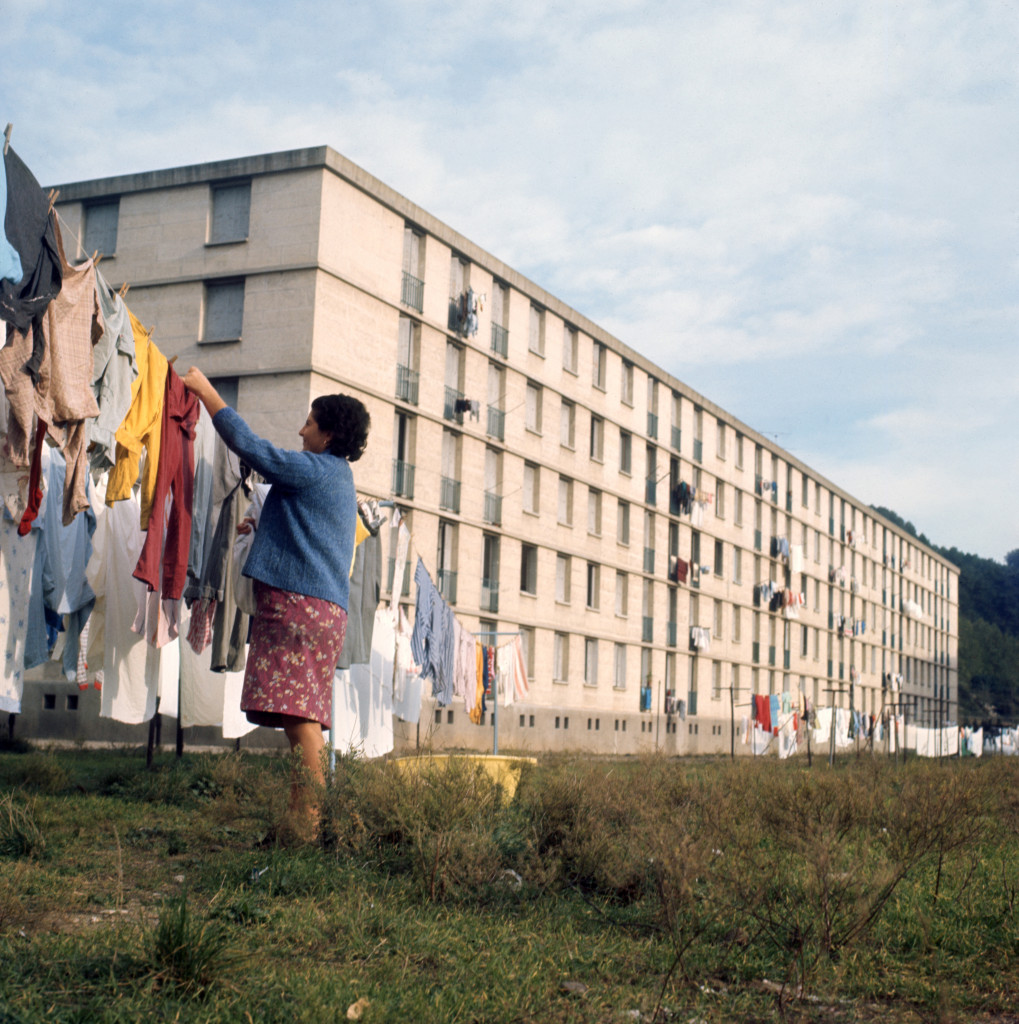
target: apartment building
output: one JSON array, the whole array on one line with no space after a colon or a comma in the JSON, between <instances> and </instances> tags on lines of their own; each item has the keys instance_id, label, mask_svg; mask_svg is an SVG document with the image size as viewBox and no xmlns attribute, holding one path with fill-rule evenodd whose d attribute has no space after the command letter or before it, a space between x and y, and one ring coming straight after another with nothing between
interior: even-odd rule
<instances>
[{"instance_id":1,"label":"apartment building","mask_svg":"<svg viewBox=\"0 0 1019 1024\"><path fill-rule=\"evenodd\" d=\"M383 580L414 615L411 576L418 555L463 624L474 632L522 637L530 683L529 702L499 709L498 736L501 749L699 752L727 751L754 693L804 693L818 705L853 707L869 715L905 706L911 721L933 724L956 719L959 570L864 504L517 272L329 148L323 147L60 185L58 208L68 249L103 254L102 270L111 284L129 283L128 302L166 354L202 367L258 433L293 447L311 399L341 389L364 400L374 422L368 453L354 468L358 489L398 505L413 535L412 559L403 581ZM460 706L437 707L427 697L419 728L398 731L398 744L491 748L492 714L473 726Z\"/></svg>"}]
</instances>

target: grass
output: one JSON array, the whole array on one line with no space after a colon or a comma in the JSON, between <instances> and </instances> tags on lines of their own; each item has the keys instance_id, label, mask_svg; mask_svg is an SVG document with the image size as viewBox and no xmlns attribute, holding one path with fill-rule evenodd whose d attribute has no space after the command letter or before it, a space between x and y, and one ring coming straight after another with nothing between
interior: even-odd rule
<instances>
[{"instance_id":1,"label":"grass","mask_svg":"<svg viewBox=\"0 0 1019 1024\"><path fill-rule=\"evenodd\" d=\"M512 803L465 761L405 774L391 764L342 760L322 800L324 842L304 847L265 845L286 807L289 759L232 754L166 758L147 771L139 752L25 751L0 753L0 1024L36 1021L335 1021L364 999L363 1021L595 1022L626 1021L1014 1021L1019 1010L1019 765L1008 761L894 765L864 759L835 768L786 763L548 758L526 769Z\"/></svg>"}]
</instances>

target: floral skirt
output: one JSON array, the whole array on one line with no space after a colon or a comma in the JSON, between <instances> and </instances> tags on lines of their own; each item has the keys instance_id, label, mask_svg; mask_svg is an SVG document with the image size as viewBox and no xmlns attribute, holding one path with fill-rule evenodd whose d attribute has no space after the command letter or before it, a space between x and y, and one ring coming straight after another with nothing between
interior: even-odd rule
<instances>
[{"instance_id":1,"label":"floral skirt","mask_svg":"<svg viewBox=\"0 0 1019 1024\"><path fill-rule=\"evenodd\" d=\"M256 580L253 587L258 608L252 625L240 706L252 723L273 727L282 727L281 714L319 722L325 730L331 726L331 704L333 677L344 641L347 623L347 612L333 602L278 589Z\"/></svg>"}]
</instances>

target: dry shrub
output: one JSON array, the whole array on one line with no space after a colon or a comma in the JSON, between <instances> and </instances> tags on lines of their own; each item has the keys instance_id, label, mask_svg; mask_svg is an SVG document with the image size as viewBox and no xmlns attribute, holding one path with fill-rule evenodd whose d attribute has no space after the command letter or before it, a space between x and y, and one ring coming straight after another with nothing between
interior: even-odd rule
<instances>
[{"instance_id":1,"label":"dry shrub","mask_svg":"<svg viewBox=\"0 0 1019 1024\"><path fill-rule=\"evenodd\" d=\"M500 869L500 852L493 834L501 812L501 792L482 766L468 758L449 757L407 770L392 762L370 764L341 758L323 803L324 828L340 849L368 856L390 868L409 872L418 882L424 895L431 900L471 892L493 880Z\"/></svg>"},{"instance_id":2,"label":"dry shrub","mask_svg":"<svg viewBox=\"0 0 1019 1024\"><path fill-rule=\"evenodd\" d=\"M16 795L12 792L0 797L0 856L15 859L43 858L46 853L46 843L44 835L36 821L36 806L34 801L23 801L14 799Z\"/></svg>"}]
</instances>

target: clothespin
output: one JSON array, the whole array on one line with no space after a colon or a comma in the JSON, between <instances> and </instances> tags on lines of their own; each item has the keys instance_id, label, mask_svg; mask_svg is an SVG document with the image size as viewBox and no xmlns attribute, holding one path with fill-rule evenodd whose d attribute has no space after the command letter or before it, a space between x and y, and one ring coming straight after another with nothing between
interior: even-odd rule
<instances>
[{"instance_id":1,"label":"clothespin","mask_svg":"<svg viewBox=\"0 0 1019 1024\"><path fill-rule=\"evenodd\" d=\"M48 195L49 203L47 213L48 214L52 211L55 203L59 195L59 189L51 189Z\"/></svg>"},{"instance_id":2,"label":"clothespin","mask_svg":"<svg viewBox=\"0 0 1019 1024\"><path fill-rule=\"evenodd\" d=\"M131 285L127 282L124 282L121 287L118 293L121 298L125 297Z\"/></svg>"},{"instance_id":3,"label":"clothespin","mask_svg":"<svg viewBox=\"0 0 1019 1024\"><path fill-rule=\"evenodd\" d=\"M4 146L3 151L5 156L9 149L11 136L13 128L13 123L7 123L4 133Z\"/></svg>"}]
</instances>

